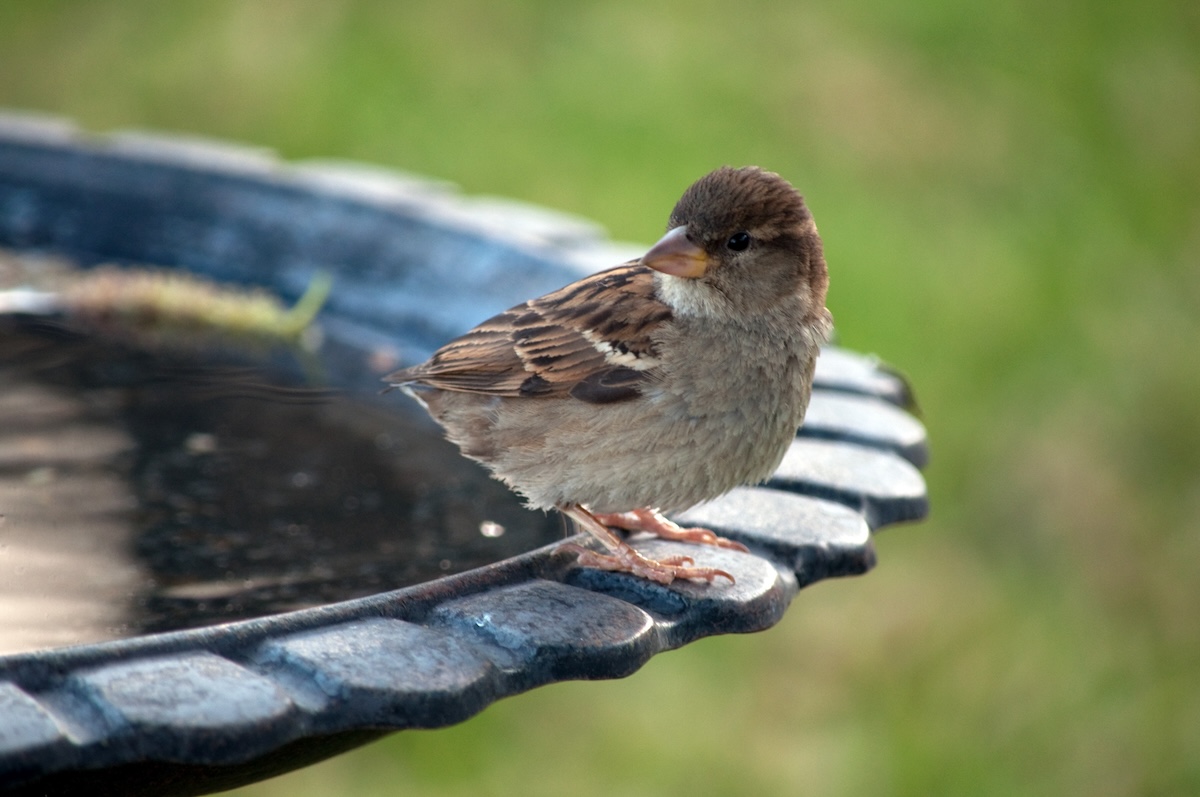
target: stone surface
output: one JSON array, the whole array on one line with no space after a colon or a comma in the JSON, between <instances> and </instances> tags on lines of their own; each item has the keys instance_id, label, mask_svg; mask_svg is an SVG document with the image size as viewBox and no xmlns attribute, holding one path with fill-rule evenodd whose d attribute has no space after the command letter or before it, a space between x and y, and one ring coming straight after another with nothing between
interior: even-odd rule
<instances>
[{"instance_id":1,"label":"stone surface","mask_svg":"<svg viewBox=\"0 0 1200 797\"><path fill-rule=\"evenodd\" d=\"M471 645L451 635L401 620L377 618L333 626L315 631L278 638L265 643L256 658L273 676L290 684L318 725L337 729L339 715L357 715L362 723L397 728L409 726L435 727L456 722L479 711L499 691L495 666ZM316 699L301 697L316 692Z\"/></svg>"},{"instance_id":2,"label":"stone surface","mask_svg":"<svg viewBox=\"0 0 1200 797\"><path fill-rule=\"evenodd\" d=\"M642 610L626 602L557 582L536 580L448 601L436 609L430 619L434 624L476 641L504 672L505 677L524 689L545 681L584 678L620 677L639 668L659 647L653 619Z\"/></svg>"},{"instance_id":3,"label":"stone surface","mask_svg":"<svg viewBox=\"0 0 1200 797\"><path fill-rule=\"evenodd\" d=\"M814 381L815 385L827 390L875 396L885 399L901 407L908 408L915 402L911 388L902 376L882 365L877 358L854 353L835 347L827 347L818 359Z\"/></svg>"},{"instance_id":4,"label":"stone surface","mask_svg":"<svg viewBox=\"0 0 1200 797\"><path fill-rule=\"evenodd\" d=\"M849 442L872 447L891 449L917 467L924 467L928 460L927 438L923 425L907 412L881 398L826 390L816 390L806 413L801 436Z\"/></svg>"},{"instance_id":5,"label":"stone surface","mask_svg":"<svg viewBox=\"0 0 1200 797\"><path fill-rule=\"evenodd\" d=\"M906 460L890 452L864 446L821 440L798 438L792 444L768 485L835 501L860 511L873 529L899 522L919 519L927 513L928 507L924 481L919 471Z\"/></svg>"},{"instance_id":6,"label":"stone surface","mask_svg":"<svg viewBox=\"0 0 1200 797\"><path fill-rule=\"evenodd\" d=\"M223 658L207 652L184 652L172 655L124 661L84 671L72 677L66 686L97 709L110 727L104 748L112 745L107 739L129 739L132 745L152 746L162 758L210 763L229 759L244 760L262 752L267 741L279 733L296 709L284 691L271 680Z\"/></svg>"},{"instance_id":7,"label":"stone surface","mask_svg":"<svg viewBox=\"0 0 1200 797\"><path fill-rule=\"evenodd\" d=\"M56 743L65 741L65 736L50 713L33 698L12 684L0 682L0 752L0 761L4 757L28 756L46 750Z\"/></svg>"},{"instance_id":8,"label":"stone surface","mask_svg":"<svg viewBox=\"0 0 1200 797\"><path fill-rule=\"evenodd\" d=\"M754 488L739 488L716 500L691 509L675 519L682 524L706 527L764 551L774 560L790 568L802 586L824 578L858 575L866 572L874 565L875 557L868 524L862 514L839 503L778 490Z\"/></svg>"}]
</instances>

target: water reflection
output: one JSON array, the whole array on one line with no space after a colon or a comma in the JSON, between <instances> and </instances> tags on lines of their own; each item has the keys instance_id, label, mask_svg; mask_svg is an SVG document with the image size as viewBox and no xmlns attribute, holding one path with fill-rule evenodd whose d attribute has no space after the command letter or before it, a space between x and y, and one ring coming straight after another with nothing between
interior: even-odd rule
<instances>
[{"instance_id":1,"label":"water reflection","mask_svg":"<svg viewBox=\"0 0 1200 797\"><path fill-rule=\"evenodd\" d=\"M458 454L426 417L398 397L314 387L295 376L306 370L279 353L150 353L134 346L11 318L0 321L0 563L0 653L190 627L278 612L401 587L505 558L563 536L559 519L525 511L512 494Z\"/></svg>"}]
</instances>

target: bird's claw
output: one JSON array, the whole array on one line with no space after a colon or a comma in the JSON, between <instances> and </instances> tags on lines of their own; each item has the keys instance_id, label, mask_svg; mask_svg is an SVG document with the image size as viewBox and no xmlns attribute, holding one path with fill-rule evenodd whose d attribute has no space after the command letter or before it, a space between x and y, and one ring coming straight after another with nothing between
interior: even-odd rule
<instances>
[{"instance_id":1,"label":"bird's claw","mask_svg":"<svg viewBox=\"0 0 1200 797\"><path fill-rule=\"evenodd\" d=\"M677 579L688 580L702 580L711 584L716 577L722 577L735 584L735 578L726 571L716 568L694 566L694 559L686 556L672 556L657 560L646 557L627 544L610 554L601 553L574 543L566 542L559 549L575 553L580 566L616 572L626 572L667 586Z\"/></svg>"},{"instance_id":2,"label":"bird's claw","mask_svg":"<svg viewBox=\"0 0 1200 797\"><path fill-rule=\"evenodd\" d=\"M709 529L701 527L683 528L654 509L645 508L616 513L596 513L595 518L606 526L619 528L629 531L644 531L663 539L709 545L715 547L743 552L748 552L748 548L740 543L720 536Z\"/></svg>"}]
</instances>

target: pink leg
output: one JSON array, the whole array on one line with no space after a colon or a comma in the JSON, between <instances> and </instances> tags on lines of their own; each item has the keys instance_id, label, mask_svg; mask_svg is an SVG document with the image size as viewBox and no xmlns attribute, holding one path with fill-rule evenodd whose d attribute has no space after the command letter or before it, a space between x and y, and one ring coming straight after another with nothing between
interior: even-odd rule
<instances>
[{"instance_id":1,"label":"pink leg","mask_svg":"<svg viewBox=\"0 0 1200 797\"><path fill-rule=\"evenodd\" d=\"M609 549L610 553L603 554L573 543L564 543L560 548L577 553L579 565L617 572L626 572L663 584L670 584L676 579L703 580L710 583L718 576L723 577L735 584L735 579L728 572L716 568L694 567L691 557L678 556L655 560L644 556L617 536L584 507L572 504L559 509Z\"/></svg>"},{"instance_id":2,"label":"pink leg","mask_svg":"<svg viewBox=\"0 0 1200 797\"><path fill-rule=\"evenodd\" d=\"M605 526L621 528L630 531L645 531L661 538L710 545L717 547L745 552L749 549L740 543L719 536L710 530L701 527L683 528L652 508L644 508L620 513L595 513L595 518Z\"/></svg>"}]
</instances>

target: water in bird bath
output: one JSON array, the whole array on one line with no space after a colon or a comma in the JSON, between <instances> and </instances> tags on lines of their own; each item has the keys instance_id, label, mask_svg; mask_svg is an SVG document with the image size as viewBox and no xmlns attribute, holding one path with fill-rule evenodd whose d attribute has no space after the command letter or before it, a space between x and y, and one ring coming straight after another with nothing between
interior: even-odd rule
<instances>
[{"instance_id":1,"label":"water in bird bath","mask_svg":"<svg viewBox=\"0 0 1200 797\"><path fill-rule=\"evenodd\" d=\"M321 365L333 354L310 357L282 349L154 348L25 316L0 316L0 654L193 627L275 613L390 590L494 562L563 537L562 520L523 509L513 494L458 454L418 407L401 395L378 396L376 389L330 385ZM370 356L346 349L335 356Z\"/></svg>"}]
</instances>

